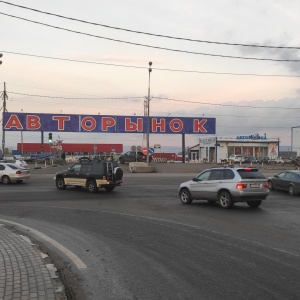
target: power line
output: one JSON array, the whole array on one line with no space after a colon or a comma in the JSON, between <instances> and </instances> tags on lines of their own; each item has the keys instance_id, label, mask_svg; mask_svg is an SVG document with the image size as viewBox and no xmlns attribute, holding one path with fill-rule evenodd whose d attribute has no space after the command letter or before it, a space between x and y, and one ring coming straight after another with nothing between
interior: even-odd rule
<instances>
[{"instance_id":1,"label":"power line","mask_svg":"<svg viewBox=\"0 0 300 300\"><path fill-rule=\"evenodd\" d=\"M294 60L284 59L259 58L253 57L245 57L225 55L205 53L185 50L175 49L163 47L155 46L144 44L131 42L123 40L109 38L107 37L91 34L73 30L65 28L44 23L27 19L25 18L19 17L12 15L0 12L0 14L10 17L37 24L52 28L74 33L86 36L98 38L107 40L131 45L138 46L155 49L175 52L180 53L208 56L213 57L217 57L234 59L251 60L264 61L287 62L300 62L300 60L292 59Z\"/></svg>"},{"instance_id":2,"label":"power line","mask_svg":"<svg viewBox=\"0 0 300 300\"><path fill-rule=\"evenodd\" d=\"M178 99L174 99L162 97L152 97L152 99L157 99L162 100L179 102L206 105L217 106L228 107L245 108L266 109L282 109L287 110L300 109L300 107L271 107L255 106L245 105L223 104L218 104L206 102L195 101ZM11 94L15 94L25 96L27 96L45 98L59 99L76 100L118 100L139 99L143 99L146 97L121 97L119 98L113 97L107 98L109 97L103 97L89 98L83 97L79 98L69 97L53 96L41 95L27 94L14 92L10 92Z\"/></svg>"},{"instance_id":3,"label":"power line","mask_svg":"<svg viewBox=\"0 0 300 300\"><path fill-rule=\"evenodd\" d=\"M264 74L246 73L242 73L220 72L201 71L193 70L173 69L165 68L151 68L154 70L162 71L179 72L186 73L207 74L222 75L243 76L266 77L286 77L299 78L300 76L300 75L291 75L269 74ZM72 59L64 58L54 57L39 55L23 53L8 51L4 50L0 50L1 52L16 55L26 56L33 57L48 59L65 61L83 63L89 64L104 65L118 67L130 68L139 69L148 69L147 67L143 67L130 65L125 65L109 63L96 62L92 61L88 61Z\"/></svg>"},{"instance_id":4,"label":"power line","mask_svg":"<svg viewBox=\"0 0 300 300\"><path fill-rule=\"evenodd\" d=\"M28 7L20 5L18 5L5 1L0 0L2 3L29 10L36 12L53 16L61 18L79 22L87 24L99 26L111 29L119 30L134 33L152 36L166 38L171 39L188 41L195 42L212 44L232 46L253 47L260 48L283 49L300 49L300 47L294 46L275 46L267 45L247 44L237 43L219 42L204 40L186 38L167 35L156 34L152 33L134 30L119 27L111 26L99 23L92 22L80 19L69 17L64 16Z\"/></svg>"},{"instance_id":5,"label":"power line","mask_svg":"<svg viewBox=\"0 0 300 300\"><path fill-rule=\"evenodd\" d=\"M254 106L244 105L218 104L206 102L198 102L194 101L177 99L173 99L161 97L152 97L152 99L158 99L162 100L179 102L188 103L200 104L205 105L220 106L227 107L246 108L265 109L282 109L289 110L300 109L300 107L270 107Z\"/></svg>"},{"instance_id":6,"label":"power line","mask_svg":"<svg viewBox=\"0 0 300 300\"><path fill-rule=\"evenodd\" d=\"M78 100L119 100L138 99L143 99L146 97L118 97L120 98L114 97L100 97L102 98L96 97L91 98L85 97L79 97L81 98L70 97L54 96L40 95L28 94L13 92L9 92L12 94L27 96L35 97L48 98L59 99Z\"/></svg>"}]
</instances>

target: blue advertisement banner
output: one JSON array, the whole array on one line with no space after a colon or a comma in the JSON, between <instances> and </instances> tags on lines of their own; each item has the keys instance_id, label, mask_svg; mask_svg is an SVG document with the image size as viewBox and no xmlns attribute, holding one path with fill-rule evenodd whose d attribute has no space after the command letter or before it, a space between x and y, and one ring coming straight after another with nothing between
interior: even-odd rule
<instances>
[{"instance_id":1,"label":"blue advertisement banner","mask_svg":"<svg viewBox=\"0 0 300 300\"><path fill-rule=\"evenodd\" d=\"M150 120L149 129L149 133L166 134L216 134L216 118L171 117L139 116L121 116L99 115L84 115L62 114L17 113L3 112L3 130L8 131L33 131L56 132L80 132L115 133L148 133L148 118Z\"/></svg>"}]
</instances>

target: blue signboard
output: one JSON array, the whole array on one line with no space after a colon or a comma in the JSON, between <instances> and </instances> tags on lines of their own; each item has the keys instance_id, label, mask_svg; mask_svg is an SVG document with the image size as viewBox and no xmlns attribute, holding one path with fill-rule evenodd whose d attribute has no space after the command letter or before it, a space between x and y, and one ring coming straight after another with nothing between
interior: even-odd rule
<instances>
[{"instance_id":1,"label":"blue signboard","mask_svg":"<svg viewBox=\"0 0 300 300\"><path fill-rule=\"evenodd\" d=\"M147 116L121 116L99 115L85 115L63 114L47 114L25 113L15 113L3 112L3 130L8 131L30 131L59 132L79 132L124 133L147 133L149 129L149 133L168 134L215 134L216 130L216 118L167 117L158 117L152 116L148 118ZM148 130L148 121L151 123Z\"/></svg>"}]
</instances>

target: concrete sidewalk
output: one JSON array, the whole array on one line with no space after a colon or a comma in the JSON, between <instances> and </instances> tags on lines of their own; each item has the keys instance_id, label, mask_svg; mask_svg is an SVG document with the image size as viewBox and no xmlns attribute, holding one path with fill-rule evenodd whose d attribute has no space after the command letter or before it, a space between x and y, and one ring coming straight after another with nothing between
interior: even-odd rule
<instances>
[{"instance_id":1,"label":"concrete sidewalk","mask_svg":"<svg viewBox=\"0 0 300 300\"><path fill-rule=\"evenodd\" d=\"M56 269L46 254L41 253L36 245L32 244L29 239L14 232L4 225L0 223L0 299L5 300L53 300L66 299L63 286L60 280L56 274Z\"/></svg>"}]
</instances>

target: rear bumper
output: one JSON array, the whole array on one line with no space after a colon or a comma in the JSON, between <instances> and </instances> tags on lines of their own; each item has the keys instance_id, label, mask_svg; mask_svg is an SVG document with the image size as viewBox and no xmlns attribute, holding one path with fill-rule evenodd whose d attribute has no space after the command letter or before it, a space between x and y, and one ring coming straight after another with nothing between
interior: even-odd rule
<instances>
[{"instance_id":1,"label":"rear bumper","mask_svg":"<svg viewBox=\"0 0 300 300\"><path fill-rule=\"evenodd\" d=\"M259 195L251 195L247 196L249 195L237 196L233 197L233 201L236 202L246 202L251 201L266 200L266 199L268 195L269 194L263 194Z\"/></svg>"}]
</instances>

